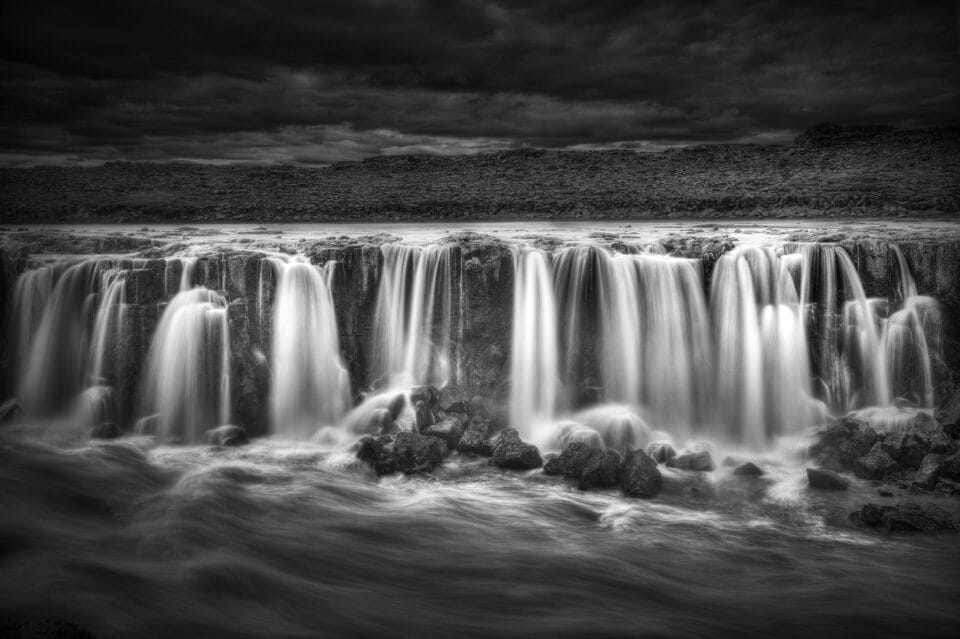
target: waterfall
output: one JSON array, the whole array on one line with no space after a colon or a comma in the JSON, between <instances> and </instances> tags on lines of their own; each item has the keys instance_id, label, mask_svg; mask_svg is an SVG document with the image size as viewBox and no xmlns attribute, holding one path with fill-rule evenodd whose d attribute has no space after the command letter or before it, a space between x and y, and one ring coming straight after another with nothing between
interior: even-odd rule
<instances>
[{"instance_id":1,"label":"waterfall","mask_svg":"<svg viewBox=\"0 0 960 639\"><path fill-rule=\"evenodd\" d=\"M120 333L126 308L126 271L118 268L108 268L101 271L101 288L104 292L101 297L94 324L94 330L91 354L92 365L91 384L104 384L107 380L107 367L109 354L120 340Z\"/></svg>"},{"instance_id":2,"label":"waterfall","mask_svg":"<svg viewBox=\"0 0 960 639\"><path fill-rule=\"evenodd\" d=\"M559 372L557 313L549 256L542 250L522 248L515 252L515 270L511 370L511 423L522 433L532 434L551 422L555 412L560 389Z\"/></svg>"},{"instance_id":3,"label":"waterfall","mask_svg":"<svg viewBox=\"0 0 960 639\"><path fill-rule=\"evenodd\" d=\"M453 380L453 370L451 364L451 335L453 268L453 245L420 247L405 245L384 245L382 251L384 260L376 310L377 330L375 353L381 380L390 388L408 388L413 385L427 384L442 387Z\"/></svg>"},{"instance_id":4,"label":"waterfall","mask_svg":"<svg viewBox=\"0 0 960 639\"><path fill-rule=\"evenodd\" d=\"M336 266L332 261L322 270L301 258L291 258L288 262L278 258L273 260L279 276L274 315L272 355L272 385L270 406L272 430L275 434L292 439L305 439L317 432L318 428L337 424L350 406L350 389L349 378L341 362L334 302L327 277Z\"/></svg>"},{"instance_id":5,"label":"waterfall","mask_svg":"<svg viewBox=\"0 0 960 639\"><path fill-rule=\"evenodd\" d=\"M96 307L98 284L96 259L69 265L58 278L46 304L39 325L30 342L29 356L22 362L18 395L28 415L49 415L64 409L83 388L87 372L91 327ZM35 303L44 294L36 292L35 286L44 287L46 274L31 279L29 286L34 292L24 294L30 301L19 310L21 326L37 313Z\"/></svg>"},{"instance_id":6,"label":"waterfall","mask_svg":"<svg viewBox=\"0 0 960 639\"><path fill-rule=\"evenodd\" d=\"M228 422L230 418L230 386L229 341L226 300L218 293L199 287L179 292L168 304L157 327L147 357L143 389L141 415L152 417L144 423L162 443L196 443L201 441L204 431Z\"/></svg>"}]
</instances>

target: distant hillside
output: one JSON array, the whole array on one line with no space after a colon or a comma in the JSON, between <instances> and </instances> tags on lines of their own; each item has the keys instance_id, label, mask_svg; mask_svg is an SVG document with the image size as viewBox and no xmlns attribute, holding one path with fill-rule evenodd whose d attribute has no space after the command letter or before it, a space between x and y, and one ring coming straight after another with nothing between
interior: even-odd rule
<instances>
[{"instance_id":1,"label":"distant hillside","mask_svg":"<svg viewBox=\"0 0 960 639\"><path fill-rule=\"evenodd\" d=\"M882 127L845 127L821 124L798 137L792 145L707 145L660 152L519 150L458 157L416 156L381 157L318 168L287 166L217 166L187 163L158 164L117 162L94 168L37 167L0 169L0 215L5 222L86 222L365 220L402 219L630 218L668 216L938 216L960 212L960 128L909 131Z\"/></svg>"}]
</instances>

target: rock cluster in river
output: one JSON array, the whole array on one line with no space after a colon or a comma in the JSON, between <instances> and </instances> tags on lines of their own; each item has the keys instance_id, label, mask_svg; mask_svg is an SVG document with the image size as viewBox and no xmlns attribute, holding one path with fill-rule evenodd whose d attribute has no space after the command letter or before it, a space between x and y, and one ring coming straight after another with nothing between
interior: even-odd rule
<instances>
[{"instance_id":1,"label":"rock cluster in river","mask_svg":"<svg viewBox=\"0 0 960 639\"><path fill-rule=\"evenodd\" d=\"M950 436L941 424L924 412L918 412L903 432L878 432L865 421L849 416L833 420L819 435L810 452L823 468L808 470L811 486L817 488L837 487L836 473L849 472L859 479L894 484L915 493L935 492L948 495L958 492L960 457L960 440Z\"/></svg>"}]
</instances>

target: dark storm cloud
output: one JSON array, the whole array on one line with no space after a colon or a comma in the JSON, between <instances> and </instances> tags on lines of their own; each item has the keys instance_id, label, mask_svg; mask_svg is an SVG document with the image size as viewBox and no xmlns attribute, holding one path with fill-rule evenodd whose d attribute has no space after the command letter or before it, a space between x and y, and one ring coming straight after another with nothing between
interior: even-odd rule
<instances>
[{"instance_id":1,"label":"dark storm cloud","mask_svg":"<svg viewBox=\"0 0 960 639\"><path fill-rule=\"evenodd\" d=\"M701 141L783 141L816 121L881 122L910 127L951 123L960 105L956 3L805 2L716 3L555 0L551 2L496 2L481 0L351 0L308 2L291 0L46 2L7 0L0 23L0 75L4 99L0 111L0 144L3 161L133 158L326 162L384 153L423 152L472 152L519 145L589 148L652 148Z\"/></svg>"}]
</instances>

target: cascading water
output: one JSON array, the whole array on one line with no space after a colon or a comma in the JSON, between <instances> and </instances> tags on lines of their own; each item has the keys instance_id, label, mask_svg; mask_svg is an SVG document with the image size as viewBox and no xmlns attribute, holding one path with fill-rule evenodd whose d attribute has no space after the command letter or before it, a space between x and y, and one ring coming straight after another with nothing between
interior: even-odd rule
<instances>
[{"instance_id":1,"label":"cascading water","mask_svg":"<svg viewBox=\"0 0 960 639\"><path fill-rule=\"evenodd\" d=\"M288 439L305 439L315 434L320 427L337 425L351 404L349 378L341 362L334 303L327 277L336 265L331 261L322 270L301 258L292 258L287 261L277 258L273 262L279 273L278 289L273 324L271 414L273 433Z\"/></svg>"},{"instance_id":2,"label":"cascading water","mask_svg":"<svg viewBox=\"0 0 960 639\"><path fill-rule=\"evenodd\" d=\"M701 260L668 255L660 245L597 241L548 250L513 244L513 313L494 329L510 333L489 349L510 367L481 370L491 382L509 381L509 424L539 443L560 441L555 420L573 419L578 438L615 448L624 441L700 436L757 446L821 420L827 409L836 414L868 407L934 407L941 353L938 302L919 294L904 253L891 245L889 259L896 288L890 299L868 298L850 253L834 244L791 244L741 247L722 254L713 266L708 292ZM232 403L227 300L242 296L231 321L241 322L241 355L260 358L243 370L263 370L264 416L274 433L286 438L307 439L324 426L339 426L352 405L331 285L337 262L319 268L300 258L258 255L256 269L229 270L227 258L191 252L158 259L110 257L36 264L17 279L11 298L11 327L19 398L29 416L55 415L74 407L92 420L115 418L127 429L135 417L164 441L198 442L204 430L229 421ZM446 402L471 397L456 368L464 362L477 374L476 354L464 356L464 269L458 244L416 245L384 244L375 301L373 358L371 368L352 372L375 389L392 389L385 402L418 383L456 389ZM198 282L222 288L220 292L194 287Z\"/></svg>"},{"instance_id":3,"label":"cascading water","mask_svg":"<svg viewBox=\"0 0 960 639\"><path fill-rule=\"evenodd\" d=\"M453 380L453 368L451 364L451 330L454 258L452 245L420 247L405 245L384 245L382 249L384 262L376 312L377 326L375 357L383 383L389 388L407 388L413 385L424 384L442 387Z\"/></svg>"},{"instance_id":4,"label":"cascading water","mask_svg":"<svg viewBox=\"0 0 960 639\"><path fill-rule=\"evenodd\" d=\"M230 385L229 338L226 300L218 293L199 287L179 292L169 303L158 325L147 357L140 414L149 418L141 421L141 429L150 432L163 442L194 443L201 441L204 431L228 422L230 418Z\"/></svg>"},{"instance_id":5,"label":"cascading water","mask_svg":"<svg viewBox=\"0 0 960 639\"><path fill-rule=\"evenodd\" d=\"M556 409L560 390L559 371L557 313L549 256L542 250L518 249L515 255L515 274L512 347L511 392L511 420L523 432L532 433L551 423Z\"/></svg>"}]
</instances>

